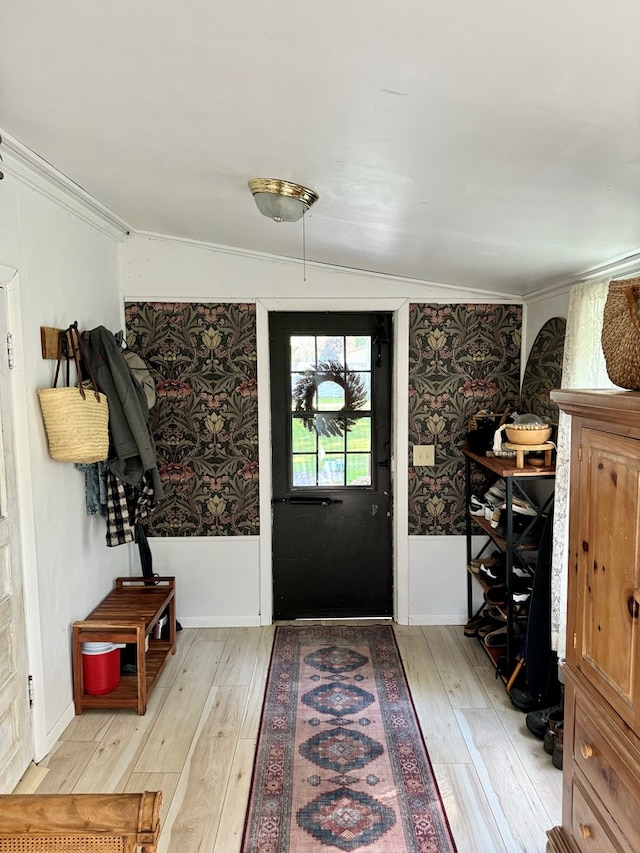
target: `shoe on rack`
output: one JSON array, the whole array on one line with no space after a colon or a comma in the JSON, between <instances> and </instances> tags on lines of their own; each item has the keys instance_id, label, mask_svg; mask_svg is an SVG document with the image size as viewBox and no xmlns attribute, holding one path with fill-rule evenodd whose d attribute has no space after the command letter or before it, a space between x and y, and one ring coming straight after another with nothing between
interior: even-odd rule
<instances>
[{"instance_id":1,"label":"shoe on rack","mask_svg":"<svg viewBox=\"0 0 640 853\"><path fill-rule=\"evenodd\" d=\"M484 516L485 520L490 521L492 520L493 516L497 503L489 501L484 504Z\"/></svg>"},{"instance_id":2,"label":"shoe on rack","mask_svg":"<svg viewBox=\"0 0 640 853\"><path fill-rule=\"evenodd\" d=\"M493 619L493 618L489 616L486 619L483 625L478 628L477 632L477 636L480 640L484 640L487 635L501 626L502 623Z\"/></svg>"},{"instance_id":3,"label":"shoe on rack","mask_svg":"<svg viewBox=\"0 0 640 853\"><path fill-rule=\"evenodd\" d=\"M512 509L514 513L530 516L532 517L537 516L538 512L529 501L515 497L512 500ZM506 508L506 505L502 508Z\"/></svg>"},{"instance_id":4,"label":"shoe on rack","mask_svg":"<svg viewBox=\"0 0 640 853\"><path fill-rule=\"evenodd\" d=\"M512 598L515 603L519 604L523 604L529 600L531 593L530 589L529 590L521 591L512 593Z\"/></svg>"},{"instance_id":5,"label":"shoe on rack","mask_svg":"<svg viewBox=\"0 0 640 853\"><path fill-rule=\"evenodd\" d=\"M520 579L525 579L532 584L533 578L532 573L521 567L513 564L512 571L514 576Z\"/></svg>"},{"instance_id":6,"label":"shoe on rack","mask_svg":"<svg viewBox=\"0 0 640 853\"><path fill-rule=\"evenodd\" d=\"M507 593L506 586L502 584L496 584L485 591L484 596L487 605L501 607L506 605L507 597Z\"/></svg>"},{"instance_id":7,"label":"shoe on rack","mask_svg":"<svg viewBox=\"0 0 640 853\"><path fill-rule=\"evenodd\" d=\"M558 769L562 770L563 766L563 722L558 722L556 729L556 734L553 747L552 756L552 764Z\"/></svg>"},{"instance_id":8,"label":"shoe on rack","mask_svg":"<svg viewBox=\"0 0 640 853\"><path fill-rule=\"evenodd\" d=\"M505 606L507 601L507 588L505 583L494 583L484 593L486 603L491 606ZM530 581L512 578L512 599L515 604L521 605L529 600L531 593L531 588Z\"/></svg>"},{"instance_id":9,"label":"shoe on rack","mask_svg":"<svg viewBox=\"0 0 640 853\"><path fill-rule=\"evenodd\" d=\"M508 633L507 626L506 624L487 634L484 638L485 645L490 648L505 648L507 644L507 639ZM512 640L516 640L518 637L518 630L517 625L514 624L512 634Z\"/></svg>"},{"instance_id":10,"label":"shoe on rack","mask_svg":"<svg viewBox=\"0 0 640 853\"><path fill-rule=\"evenodd\" d=\"M524 530L523 525L527 523L517 516L534 517L538 514L531 504L527 504L520 499L514 498L512 502L512 506L514 521L514 532L519 528ZM503 519L502 526L504 528L504 521L506 510L506 503L503 502L493 508L490 521L492 528L497 529L500 525L501 518Z\"/></svg>"},{"instance_id":11,"label":"shoe on rack","mask_svg":"<svg viewBox=\"0 0 640 853\"><path fill-rule=\"evenodd\" d=\"M506 623L507 617L506 612L497 606L491 606L488 610L488 617L500 625Z\"/></svg>"},{"instance_id":12,"label":"shoe on rack","mask_svg":"<svg viewBox=\"0 0 640 853\"><path fill-rule=\"evenodd\" d=\"M485 504L473 495L470 500L469 507L469 511L470 515L475 516L479 516L484 517L485 513Z\"/></svg>"},{"instance_id":13,"label":"shoe on rack","mask_svg":"<svg viewBox=\"0 0 640 853\"><path fill-rule=\"evenodd\" d=\"M495 565L502 556L499 551L494 551L489 556L475 558L470 561L471 565L479 568L481 565L490 566Z\"/></svg>"},{"instance_id":14,"label":"shoe on rack","mask_svg":"<svg viewBox=\"0 0 640 853\"><path fill-rule=\"evenodd\" d=\"M493 500L497 499L502 502L504 502L506 495L506 485L504 480L500 479L493 484L487 491L485 495L489 500Z\"/></svg>"},{"instance_id":15,"label":"shoe on rack","mask_svg":"<svg viewBox=\"0 0 640 853\"><path fill-rule=\"evenodd\" d=\"M487 618L483 613L470 618L464 627L463 632L465 637L477 637L479 628L487 623Z\"/></svg>"},{"instance_id":16,"label":"shoe on rack","mask_svg":"<svg viewBox=\"0 0 640 853\"><path fill-rule=\"evenodd\" d=\"M549 714L546 731L545 731L543 747L545 752L550 755L552 755L557 734L557 729L559 724L563 723L564 716L562 708Z\"/></svg>"},{"instance_id":17,"label":"shoe on rack","mask_svg":"<svg viewBox=\"0 0 640 853\"><path fill-rule=\"evenodd\" d=\"M501 559L497 560L493 563L490 564L482 563L479 568L479 574L487 583L491 584L500 583L504 584L506 579L506 567L504 558L501 554Z\"/></svg>"},{"instance_id":18,"label":"shoe on rack","mask_svg":"<svg viewBox=\"0 0 640 853\"><path fill-rule=\"evenodd\" d=\"M525 724L530 733L539 739L543 740L547 730L547 725L550 714L558 711L562 712L562 705L558 704L546 708L529 712L526 717Z\"/></svg>"}]
</instances>

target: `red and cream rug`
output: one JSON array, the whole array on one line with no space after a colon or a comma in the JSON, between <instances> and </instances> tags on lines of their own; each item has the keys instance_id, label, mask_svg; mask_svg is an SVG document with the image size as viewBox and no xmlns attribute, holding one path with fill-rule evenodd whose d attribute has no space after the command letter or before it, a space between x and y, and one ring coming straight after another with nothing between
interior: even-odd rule
<instances>
[{"instance_id":1,"label":"red and cream rug","mask_svg":"<svg viewBox=\"0 0 640 853\"><path fill-rule=\"evenodd\" d=\"M307 626L277 627L267 684L242 848L242 853L329 853L333 851L361 851L365 853L452 853L456 850L421 733L391 626Z\"/></svg>"}]
</instances>

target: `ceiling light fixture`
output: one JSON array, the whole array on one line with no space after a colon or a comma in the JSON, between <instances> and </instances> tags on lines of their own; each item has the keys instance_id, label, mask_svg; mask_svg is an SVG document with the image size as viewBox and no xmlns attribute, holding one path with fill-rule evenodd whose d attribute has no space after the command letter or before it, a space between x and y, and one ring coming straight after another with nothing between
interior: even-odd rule
<instances>
[{"instance_id":1,"label":"ceiling light fixture","mask_svg":"<svg viewBox=\"0 0 640 853\"><path fill-rule=\"evenodd\" d=\"M288 181L277 179L252 178L248 184L260 213L277 222L293 222L300 219L318 199L318 195L312 190L297 184Z\"/></svg>"}]
</instances>

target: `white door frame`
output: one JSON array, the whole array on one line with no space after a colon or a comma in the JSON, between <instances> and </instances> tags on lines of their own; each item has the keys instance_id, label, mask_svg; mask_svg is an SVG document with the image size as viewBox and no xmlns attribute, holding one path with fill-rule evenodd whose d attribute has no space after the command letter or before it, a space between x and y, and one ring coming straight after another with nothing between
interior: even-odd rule
<instances>
[{"instance_id":1,"label":"white door frame","mask_svg":"<svg viewBox=\"0 0 640 853\"><path fill-rule=\"evenodd\" d=\"M394 357L392 387L393 495L394 509L393 522L394 620L401 624L408 624L409 607L408 584L408 358L409 299L403 298L346 299L264 298L256 301L258 416L260 536L260 625L271 625L273 617L272 581L272 491L269 334L269 311L317 311L394 312Z\"/></svg>"},{"instance_id":2,"label":"white door frame","mask_svg":"<svg viewBox=\"0 0 640 853\"><path fill-rule=\"evenodd\" d=\"M11 415L13 419L16 468L16 483L19 521L19 550L21 561L29 667L33 689L32 726L32 752L34 761L40 761L48 751L45 708L44 681L37 568L37 558L32 485L32 474L29 447L29 424L28 407L25 391L29 386L26 380L20 300L20 285L19 270L0 264L0 287L6 292L7 327L12 336L14 367L10 372L13 409Z\"/></svg>"}]
</instances>

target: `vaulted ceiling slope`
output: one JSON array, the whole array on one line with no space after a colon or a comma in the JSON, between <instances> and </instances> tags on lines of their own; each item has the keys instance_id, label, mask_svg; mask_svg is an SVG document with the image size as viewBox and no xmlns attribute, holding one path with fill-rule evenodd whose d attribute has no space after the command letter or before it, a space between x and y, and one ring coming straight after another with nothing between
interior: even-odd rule
<instances>
[{"instance_id":1,"label":"vaulted ceiling slope","mask_svg":"<svg viewBox=\"0 0 640 853\"><path fill-rule=\"evenodd\" d=\"M285 178L313 188L321 198L306 218L306 255L309 260L423 280L524 294L640 251L640 2L636 0L319 0L111 0L101 3L84 0L3 0L0 33L0 126L128 222L134 229L295 258L302 252L302 224L277 224L259 215L246 185L253 176Z\"/></svg>"}]
</instances>

